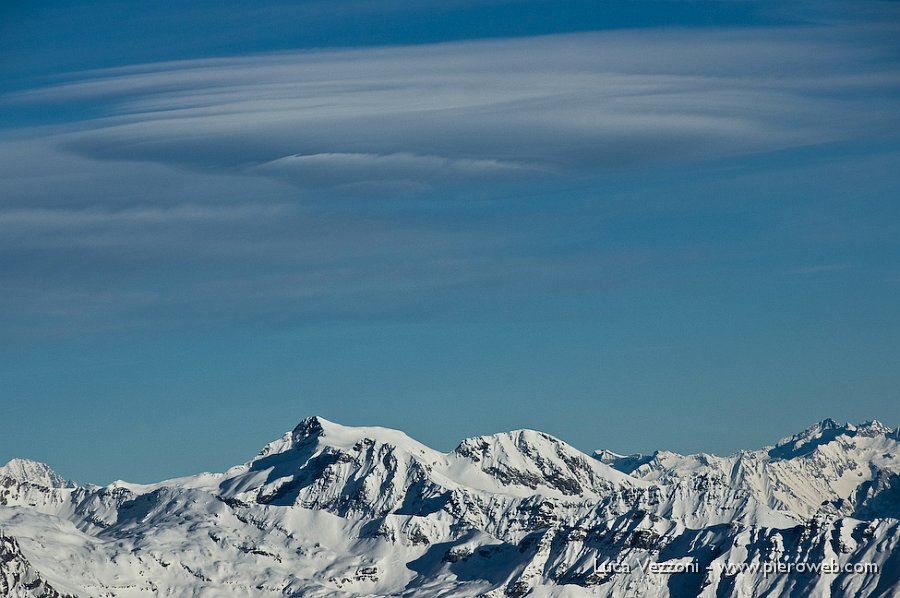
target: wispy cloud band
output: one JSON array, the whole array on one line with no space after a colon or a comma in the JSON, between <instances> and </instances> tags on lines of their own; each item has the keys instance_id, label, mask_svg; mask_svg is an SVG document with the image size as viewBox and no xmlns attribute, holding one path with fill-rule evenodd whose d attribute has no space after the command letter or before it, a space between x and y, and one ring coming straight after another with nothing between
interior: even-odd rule
<instances>
[{"instance_id":1,"label":"wispy cloud band","mask_svg":"<svg viewBox=\"0 0 900 598\"><path fill-rule=\"evenodd\" d=\"M852 43L860 33L829 28L796 28L783 30L651 32L570 35L528 39L456 43L421 47L317 52L159 64L97 72L58 86L15 94L6 102L88 102L103 106L104 115L82 123L82 129L57 138L67 148L98 160L148 160L180 166L249 172L284 177L300 187L366 182L417 182L425 189L437 182L477 180L528 170L582 175L674 161L778 149L874 135L897 125L895 102L879 101L868 93L900 90L897 65L884 63L884 48ZM347 168L346 180L325 174Z\"/></svg>"},{"instance_id":2,"label":"wispy cloud band","mask_svg":"<svg viewBox=\"0 0 900 598\"><path fill-rule=\"evenodd\" d=\"M276 311L298 317L313 304L316 310L373 311L459 289L603 288L649 265L702 259L716 252L707 245L660 248L636 235L610 248L597 231L612 237L629 228L594 214L596 227L585 224L585 213L563 189L589 184L593 177L820 144L871 142L900 132L900 68L889 25L854 25L744 30L646 30L387 48L306 52L152 64L75 74L55 85L2 96L0 105L11 112L37 106L61 112L43 126L15 127L0 148L0 256L9 266L0 273L0 284L11 290L0 303L6 314L57 314L65 320L81 304L93 320L110 313L140 321L134 310L178 320L205 318L210 304L223 316ZM518 207L532 186L556 193L541 206ZM472 196L513 198L492 212L465 200ZM110 300L135 307L103 311ZM664 189L654 202L670 201Z\"/></svg>"}]
</instances>

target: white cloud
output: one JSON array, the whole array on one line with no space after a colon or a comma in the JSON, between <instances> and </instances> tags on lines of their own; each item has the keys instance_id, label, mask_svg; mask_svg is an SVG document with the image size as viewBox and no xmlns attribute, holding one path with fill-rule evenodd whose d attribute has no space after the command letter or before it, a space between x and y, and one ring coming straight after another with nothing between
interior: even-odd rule
<instances>
[{"instance_id":1,"label":"white cloud","mask_svg":"<svg viewBox=\"0 0 900 598\"><path fill-rule=\"evenodd\" d=\"M160 225L175 222L198 222L240 220L257 217L273 217L284 213L289 207L282 205L222 206L218 207L206 205L181 205L176 207L158 208L154 207L130 208L114 211L106 209L22 209L0 210L0 227L21 228L75 228L87 226L97 226L127 224L142 225Z\"/></svg>"},{"instance_id":2,"label":"white cloud","mask_svg":"<svg viewBox=\"0 0 900 598\"><path fill-rule=\"evenodd\" d=\"M318 154L286 156L248 169L249 172L280 177L302 187L328 186L341 188L347 191L386 193L394 193L404 189L404 185L413 185L405 190L411 193L426 191L430 187L428 183L436 181L473 180L503 180L547 174L545 169L512 162L493 159L460 159L404 153L384 154L360 153L318 153ZM412 174L417 180L410 180Z\"/></svg>"},{"instance_id":3,"label":"white cloud","mask_svg":"<svg viewBox=\"0 0 900 598\"><path fill-rule=\"evenodd\" d=\"M185 61L73 74L70 83L0 97L0 109L42 106L74 117L63 124L11 130L0 147L0 307L7 322L29 313L19 326L27 337L34 326L55 329L63 321L78 329L308 314L414 312L413 303L453 303L456 294L603 288L663 265L722 258L728 247L694 245L685 221L672 246L654 246L653 234L666 224L642 223L636 212L672 214L725 200L735 189L764 186L775 171L734 174L724 200L714 188L692 196L667 187L640 187L629 195L586 179L624 169L634 182L657 166L839 141L868 141L898 131L897 61L855 29L834 27L713 31L638 31ZM91 117L79 120L72 106L89 105ZM747 251L767 251L768 238Z\"/></svg>"},{"instance_id":4,"label":"white cloud","mask_svg":"<svg viewBox=\"0 0 900 598\"><path fill-rule=\"evenodd\" d=\"M436 184L542 174L582 176L608 171L866 137L896 126L896 102L881 100L872 91L898 90L897 67L883 64L884 49L858 43L861 32L852 28L786 28L725 31L643 31L452 43L414 47L326 51L166 63L82 74L70 83L14 94L6 102L88 101L105 106L106 116L80 123L81 130L53 135L56 143L96 160L144 160L219 172L253 173L287 179L300 188L398 186L428 190Z\"/></svg>"}]
</instances>

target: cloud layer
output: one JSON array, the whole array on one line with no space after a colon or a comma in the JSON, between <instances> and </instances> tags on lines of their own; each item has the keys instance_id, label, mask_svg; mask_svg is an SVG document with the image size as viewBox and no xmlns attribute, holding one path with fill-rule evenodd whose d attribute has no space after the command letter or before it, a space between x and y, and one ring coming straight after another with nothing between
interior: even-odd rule
<instances>
[{"instance_id":1,"label":"cloud layer","mask_svg":"<svg viewBox=\"0 0 900 598\"><path fill-rule=\"evenodd\" d=\"M588 34L400 48L318 52L160 64L83 74L82 78L53 87L19 93L7 102L89 103L103 115L56 139L63 147L94 159L154 161L177 166L283 177L300 188L366 183L417 185L423 190L440 183L547 174L589 175L613 170L864 137L896 125L896 104L870 97L887 89L897 92L900 71L886 62L884 46L859 44L862 35L886 35L872 30L813 28L780 30L653 32Z\"/></svg>"},{"instance_id":2,"label":"cloud layer","mask_svg":"<svg viewBox=\"0 0 900 598\"><path fill-rule=\"evenodd\" d=\"M73 74L55 85L7 94L0 102L11 113L40 106L48 115L46 125L12 128L0 149L0 252L10 266L3 271L4 309L9 316L55 313L72 329L89 328L112 312L78 307L96 301L170 320L269 311L300 317L313 303L316 310L377 311L453 289L511 289L609 285L648 263L665 263L679 253L627 243L615 250L596 242L572 242L586 213L550 204L567 201L567 189L593 185L597 177L824 144L875 142L898 132L900 70L891 26L849 26L734 30L651 30L440 44L426 46L308 52L161 63ZM683 247L684 255L695 256L709 248ZM529 205L529 194L544 194L541 205Z\"/></svg>"}]
</instances>

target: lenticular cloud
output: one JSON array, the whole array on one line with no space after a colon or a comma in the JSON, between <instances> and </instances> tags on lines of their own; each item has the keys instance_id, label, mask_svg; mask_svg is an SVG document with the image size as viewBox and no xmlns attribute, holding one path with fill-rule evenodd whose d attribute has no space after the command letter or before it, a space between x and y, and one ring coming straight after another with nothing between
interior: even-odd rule
<instances>
[{"instance_id":1,"label":"lenticular cloud","mask_svg":"<svg viewBox=\"0 0 900 598\"><path fill-rule=\"evenodd\" d=\"M104 106L102 117L80 123L80 130L54 136L54 142L92 159L142 160L198 169L274 177L302 188L329 188L366 183L411 183L425 189L441 184L535 176L588 175L599 172L865 137L885 128L893 107L867 97L865 92L898 85L896 75L881 64L877 50L851 43L857 33L810 28L747 32L714 32L586 34L398 48L313 52L155 64L82 74L66 84L20 93L12 101L89 101Z\"/></svg>"}]
</instances>

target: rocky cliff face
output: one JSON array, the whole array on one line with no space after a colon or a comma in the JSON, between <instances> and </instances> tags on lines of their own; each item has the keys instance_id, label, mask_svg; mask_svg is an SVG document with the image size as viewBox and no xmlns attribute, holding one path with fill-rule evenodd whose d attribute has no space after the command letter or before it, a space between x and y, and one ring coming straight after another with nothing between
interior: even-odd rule
<instances>
[{"instance_id":1,"label":"rocky cliff face","mask_svg":"<svg viewBox=\"0 0 900 598\"><path fill-rule=\"evenodd\" d=\"M0 596L7 598L67 598L67 596L60 593L51 586L37 573L23 554L15 538L0 534Z\"/></svg>"},{"instance_id":2,"label":"rocky cliff face","mask_svg":"<svg viewBox=\"0 0 900 598\"><path fill-rule=\"evenodd\" d=\"M593 458L544 433L519 431L465 440L451 453L436 452L397 431L378 428L348 428L312 417L266 447L255 458L222 474L206 474L148 485L77 486L38 463L17 460L0 469L0 525L20 556L0 563L0 575L16 580L19 596L51 596L52 586L77 596L340 596L404 595L411 596L699 596L810 595L892 596L900 592L900 435L877 422L852 427L827 420L771 448L724 457L667 453L627 456L599 450Z\"/></svg>"}]
</instances>

